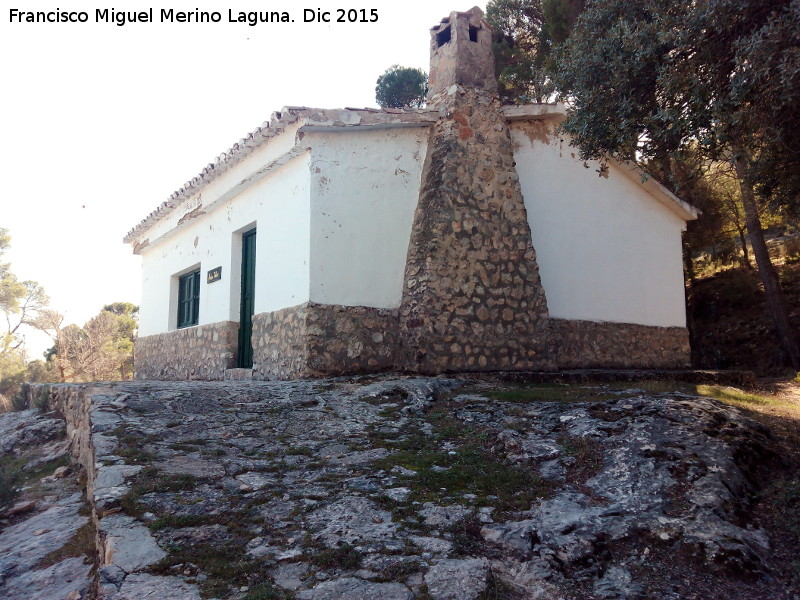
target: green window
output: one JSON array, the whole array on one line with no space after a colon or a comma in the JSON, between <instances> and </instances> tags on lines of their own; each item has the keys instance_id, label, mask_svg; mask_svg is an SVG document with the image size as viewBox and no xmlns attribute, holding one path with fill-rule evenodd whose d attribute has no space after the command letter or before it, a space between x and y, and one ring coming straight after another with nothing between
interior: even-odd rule
<instances>
[{"instance_id":1,"label":"green window","mask_svg":"<svg viewBox=\"0 0 800 600\"><path fill-rule=\"evenodd\" d=\"M178 308L177 328L181 328L198 325L199 305L200 275L200 270L192 272L179 277Z\"/></svg>"}]
</instances>

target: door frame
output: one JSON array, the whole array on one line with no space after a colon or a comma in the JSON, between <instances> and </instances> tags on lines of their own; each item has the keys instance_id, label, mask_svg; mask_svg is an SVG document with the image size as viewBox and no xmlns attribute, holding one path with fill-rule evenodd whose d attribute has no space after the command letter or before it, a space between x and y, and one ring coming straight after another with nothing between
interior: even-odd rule
<instances>
[{"instance_id":1,"label":"door frame","mask_svg":"<svg viewBox=\"0 0 800 600\"><path fill-rule=\"evenodd\" d=\"M237 352L237 368L252 368L253 364L252 329L252 319L254 312L256 248L256 227L242 233L241 274L238 345Z\"/></svg>"}]
</instances>

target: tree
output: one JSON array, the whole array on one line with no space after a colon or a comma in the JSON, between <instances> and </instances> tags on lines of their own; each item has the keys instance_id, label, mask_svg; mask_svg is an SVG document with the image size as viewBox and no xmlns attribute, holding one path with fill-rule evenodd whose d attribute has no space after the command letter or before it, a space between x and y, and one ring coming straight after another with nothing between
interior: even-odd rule
<instances>
[{"instance_id":1,"label":"tree","mask_svg":"<svg viewBox=\"0 0 800 600\"><path fill-rule=\"evenodd\" d=\"M776 201L787 207L798 207L800 195L792 196L800 168L800 117L796 109L800 98L800 54L798 50L800 3L796 0L719 0L714 2L605 0L588 4L566 42L557 52L554 81L572 110L562 125L579 148L583 159L659 160L663 165L677 165L689 151L699 152L708 160L725 160L734 166L751 244L781 344L793 368L800 371L800 348L790 323L775 269L770 262L759 217L759 202ZM780 200L764 195L781 193Z\"/></svg>"},{"instance_id":2,"label":"tree","mask_svg":"<svg viewBox=\"0 0 800 600\"><path fill-rule=\"evenodd\" d=\"M549 56L550 41L544 26L544 17L541 1L509 0L495 0L487 4L486 17L493 29L493 48L500 95L503 101L514 103L537 102L545 101L555 90L546 72L545 65Z\"/></svg>"},{"instance_id":3,"label":"tree","mask_svg":"<svg viewBox=\"0 0 800 600\"><path fill-rule=\"evenodd\" d=\"M133 376L133 349L136 332L136 315L139 308L130 303L119 302L104 306L99 314L88 320L82 328L74 324L63 326L64 316L53 310L43 311L37 322L38 327L49 334L54 343L53 356L61 381L91 381L128 379Z\"/></svg>"},{"instance_id":4,"label":"tree","mask_svg":"<svg viewBox=\"0 0 800 600\"><path fill-rule=\"evenodd\" d=\"M49 299L40 285L33 281L20 281L12 271L10 264L2 260L3 256L10 246L11 239L7 229L0 228L0 311L3 315L6 325L4 334L7 339L4 348L17 350L22 347L23 341L19 334L20 327L24 325L30 325L35 318L37 312L46 306Z\"/></svg>"},{"instance_id":5,"label":"tree","mask_svg":"<svg viewBox=\"0 0 800 600\"><path fill-rule=\"evenodd\" d=\"M393 65L382 74L377 80L376 89L376 100L382 108L419 108L424 106L427 89L427 75L424 70Z\"/></svg>"},{"instance_id":6,"label":"tree","mask_svg":"<svg viewBox=\"0 0 800 600\"><path fill-rule=\"evenodd\" d=\"M59 349L63 347L62 336L62 328L64 317L61 313L51 309L45 309L40 312L34 324L35 327L49 335L54 345L47 353L47 359L55 362L56 368L61 382L67 382L67 371L66 362L63 358L65 353L59 356Z\"/></svg>"},{"instance_id":7,"label":"tree","mask_svg":"<svg viewBox=\"0 0 800 600\"><path fill-rule=\"evenodd\" d=\"M0 310L4 323L0 330L0 394L6 395L13 394L16 387L24 378L25 371L24 338L21 334L21 328L26 325L31 325L38 314L47 305L48 299L42 287L34 281L20 281L11 269L11 265L3 260L3 256L10 246L11 238L7 229L0 227Z\"/></svg>"},{"instance_id":8,"label":"tree","mask_svg":"<svg viewBox=\"0 0 800 600\"><path fill-rule=\"evenodd\" d=\"M115 316L118 328L117 333L111 343L115 354L120 357L119 370L119 378L124 379L129 379L133 377L134 371L134 349L138 326L138 306L128 302L117 302L104 306L102 310Z\"/></svg>"},{"instance_id":9,"label":"tree","mask_svg":"<svg viewBox=\"0 0 800 600\"><path fill-rule=\"evenodd\" d=\"M46 383L58 382L61 380L54 359L46 360L37 359L28 362L26 366L25 380L29 382Z\"/></svg>"},{"instance_id":10,"label":"tree","mask_svg":"<svg viewBox=\"0 0 800 600\"><path fill-rule=\"evenodd\" d=\"M556 90L551 77L553 48L567 39L584 5L584 0L493 0L487 4L486 17L493 29L493 47L500 95L503 100L511 103L544 102L551 100Z\"/></svg>"}]
</instances>

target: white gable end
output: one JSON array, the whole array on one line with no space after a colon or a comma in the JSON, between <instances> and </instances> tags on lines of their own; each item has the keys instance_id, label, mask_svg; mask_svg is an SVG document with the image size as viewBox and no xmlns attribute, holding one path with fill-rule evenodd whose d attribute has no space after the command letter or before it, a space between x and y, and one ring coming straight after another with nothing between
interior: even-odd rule
<instances>
[{"instance_id":1,"label":"white gable end","mask_svg":"<svg viewBox=\"0 0 800 600\"><path fill-rule=\"evenodd\" d=\"M414 213L417 203L429 132L426 127L358 131L351 129L335 132L320 132L309 134L312 145L311 157L312 229L311 254L311 300L318 303L387 308L395 308L400 305L403 288L403 278Z\"/></svg>"},{"instance_id":2,"label":"white gable end","mask_svg":"<svg viewBox=\"0 0 800 600\"><path fill-rule=\"evenodd\" d=\"M600 177L598 163L591 163L587 169L564 135L555 135L553 121L522 121L512 123L511 131L515 144L515 156L541 277L551 317L629 323L657 326L685 326L681 237L685 223L668 204L652 195L637 179L623 172L624 167L611 164L607 173Z\"/></svg>"}]
</instances>

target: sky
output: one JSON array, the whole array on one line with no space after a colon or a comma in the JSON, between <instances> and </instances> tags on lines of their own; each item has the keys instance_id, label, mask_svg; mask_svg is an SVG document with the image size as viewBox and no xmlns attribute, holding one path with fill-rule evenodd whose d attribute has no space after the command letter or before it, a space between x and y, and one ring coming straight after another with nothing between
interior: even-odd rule
<instances>
[{"instance_id":1,"label":"sky","mask_svg":"<svg viewBox=\"0 0 800 600\"><path fill-rule=\"evenodd\" d=\"M262 3L243 1L230 4L199 2L185 5L129 1L121 5L67 1L49 3L25 2L18 10L86 13L88 22L29 23L11 19L13 3L0 11L1 88L0 139L3 192L0 196L0 226L9 229L13 243L6 257L19 279L39 281L51 298L51 307L65 314L65 323L82 324L106 304L117 301L140 302L141 261L122 240L125 234L201 169L284 106L296 105L326 108L376 106L374 89L377 77L393 64L428 69L430 28L453 10L467 11L474 5L442 0L374 1L366 5L320 0L306 5L283 0ZM161 11L218 11L219 23L161 22ZM295 22L247 23L229 22L229 8L235 20L240 12L286 11ZM97 22L97 11L152 11L154 22ZM28 357L37 359L50 344L41 332L27 331ZM376 10L377 22L337 23L340 10L363 10L368 21ZM331 22L303 20L328 11Z\"/></svg>"}]
</instances>

